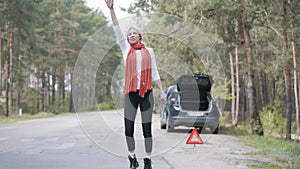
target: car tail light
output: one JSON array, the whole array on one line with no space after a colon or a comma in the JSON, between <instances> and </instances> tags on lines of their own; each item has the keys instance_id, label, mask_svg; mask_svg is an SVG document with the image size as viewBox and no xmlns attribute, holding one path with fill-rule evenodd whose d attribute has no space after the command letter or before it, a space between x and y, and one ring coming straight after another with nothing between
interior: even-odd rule
<instances>
[{"instance_id":1,"label":"car tail light","mask_svg":"<svg viewBox=\"0 0 300 169\"><path fill-rule=\"evenodd\" d=\"M172 98L170 100L172 105L173 104L178 104L178 100L174 99L176 98Z\"/></svg>"},{"instance_id":2,"label":"car tail light","mask_svg":"<svg viewBox=\"0 0 300 169\"><path fill-rule=\"evenodd\" d=\"M176 121L177 119L178 118L173 118L175 117L171 118L172 121Z\"/></svg>"}]
</instances>

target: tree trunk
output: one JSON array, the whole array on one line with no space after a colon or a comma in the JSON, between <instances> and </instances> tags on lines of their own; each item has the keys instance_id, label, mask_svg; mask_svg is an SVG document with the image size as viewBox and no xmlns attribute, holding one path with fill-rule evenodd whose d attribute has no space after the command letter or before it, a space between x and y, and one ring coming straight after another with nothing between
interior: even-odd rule
<instances>
[{"instance_id":1,"label":"tree trunk","mask_svg":"<svg viewBox=\"0 0 300 169\"><path fill-rule=\"evenodd\" d=\"M57 72L57 82L58 80L57 84L58 96L57 97L60 102L61 100L61 84L62 86L61 81L61 76L60 78L61 74L61 66L59 66Z\"/></svg>"},{"instance_id":2,"label":"tree trunk","mask_svg":"<svg viewBox=\"0 0 300 169\"><path fill-rule=\"evenodd\" d=\"M300 127L299 124L300 126L299 122L300 124L299 119L300 118L299 115L300 117L299 113L297 117L298 119L298 125L299 127L297 131L298 137L300 140ZM298 97L299 102L300 100L300 78L298 78L298 91L299 89ZM300 77L300 73L298 73L298 77Z\"/></svg>"},{"instance_id":3,"label":"tree trunk","mask_svg":"<svg viewBox=\"0 0 300 169\"><path fill-rule=\"evenodd\" d=\"M247 60L247 79L246 90L248 98L248 108L250 117L251 129L251 133L256 134L257 134L257 125L259 125L257 122L257 117L258 119L257 112L256 102L255 93L255 87L253 83L253 78L254 76L252 68L252 53L250 45L250 41L249 30L246 28L244 28L244 33L246 50ZM244 20L244 25L246 25L246 20Z\"/></svg>"},{"instance_id":4,"label":"tree trunk","mask_svg":"<svg viewBox=\"0 0 300 169\"><path fill-rule=\"evenodd\" d=\"M47 88L47 95L48 105L51 105L52 101L51 103L51 95L50 90L51 92L51 84L50 83L51 81L50 77L51 79L50 74L51 76L50 70L49 73L47 77L47 86L46 84Z\"/></svg>"},{"instance_id":5,"label":"tree trunk","mask_svg":"<svg viewBox=\"0 0 300 169\"><path fill-rule=\"evenodd\" d=\"M65 92L66 94L65 87L66 87L65 80L65 73L66 71L64 67L62 74L62 80L61 78L62 82L62 99L64 103L65 101Z\"/></svg>"},{"instance_id":6,"label":"tree trunk","mask_svg":"<svg viewBox=\"0 0 300 169\"><path fill-rule=\"evenodd\" d=\"M296 52L295 41L295 37L293 21L291 24L290 29L291 27L291 41L292 49L293 61L293 65L294 71L293 69L294 81L294 89L295 103L296 119L296 132L298 137L300 135L299 122L299 102L298 93L299 93L297 89L297 61Z\"/></svg>"},{"instance_id":7,"label":"tree trunk","mask_svg":"<svg viewBox=\"0 0 300 169\"><path fill-rule=\"evenodd\" d=\"M264 95L265 103L268 104L269 103L268 94L269 92L267 84L268 86L268 80L267 75L264 71L263 76L263 82L264 92L265 90Z\"/></svg>"},{"instance_id":8,"label":"tree trunk","mask_svg":"<svg viewBox=\"0 0 300 169\"><path fill-rule=\"evenodd\" d=\"M237 121L236 123L235 118L236 120L235 115L236 115L235 110L236 106L235 103L236 105L235 99L236 101L235 92L235 86L234 69L233 57L232 52L231 45L232 44L228 43L228 49L229 53L228 51L230 62L231 78L231 94L232 96L231 103L232 101L231 106L232 124L235 125L236 125Z\"/></svg>"},{"instance_id":9,"label":"tree trunk","mask_svg":"<svg viewBox=\"0 0 300 169\"><path fill-rule=\"evenodd\" d=\"M236 105L235 114L236 112L235 118L235 122L237 122L233 125L237 126L238 122L239 108L240 94L239 73L239 56L238 49L239 51L238 44L236 44L235 47L235 65L236 63L235 67L236 71L235 70L236 74Z\"/></svg>"},{"instance_id":10,"label":"tree trunk","mask_svg":"<svg viewBox=\"0 0 300 169\"><path fill-rule=\"evenodd\" d=\"M272 76L270 84L271 93L270 98L271 104L274 103L274 99L276 98L276 87L275 80Z\"/></svg>"},{"instance_id":11,"label":"tree trunk","mask_svg":"<svg viewBox=\"0 0 300 169\"><path fill-rule=\"evenodd\" d=\"M61 72L59 82L60 86L59 84L59 96L61 101L64 102L64 86L65 88L64 81L64 76L63 72L64 72L61 67L61 71L59 72Z\"/></svg>"},{"instance_id":12,"label":"tree trunk","mask_svg":"<svg viewBox=\"0 0 300 169\"><path fill-rule=\"evenodd\" d=\"M13 81L12 77L13 79L13 25L12 16L10 16L10 21L8 23L8 44L9 60L8 73L7 79L8 87L6 90L9 90L6 92L10 93L8 95L8 110L11 114L12 110L13 91L12 86ZM12 11L9 11L10 15L12 15ZM10 10L12 10L12 7L10 7Z\"/></svg>"},{"instance_id":13,"label":"tree trunk","mask_svg":"<svg viewBox=\"0 0 300 169\"><path fill-rule=\"evenodd\" d=\"M285 82L286 98L286 116L287 120L286 129L286 139L290 140L291 138L291 117L292 119L291 112L291 78L290 69L288 65L288 63L286 63L284 71ZM287 22L287 14L288 0L284 0L282 1L283 9L282 23L283 33L283 44L284 42L283 52L285 57L288 57L288 39L286 30L287 30L286 24Z\"/></svg>"},{"instance_id":14,"label":"tree trunk","mask_svg":"<svg viewBox=\"0 0 300 169\"><path fill-rule=\"evenodd\" d=\"M258 105L258 109L262 109L263 108L265 104L264 92L263 79L264 81L263 76L263 72L261 68L261 64L263 64L263 63L259 58L259 53L258 40L257 30L255 30L255 48L256 60L257 70L258 84L259 88L258 86L259 92L260 100L259 104L260 103L259 107Z\"/></svg>"},{"instance_id":15,"label":"tree trunk","mask_svg":"<svg viewBox=\"0 0 300 169\"><path fill-rule=\"evenodd\" d=\"M248 103L248 109L250 117L250 123L251 127L250 129L252 134L254 134L263 135L263 131L262 128L261 123L257 109L257 107L255 95L255 87L253 81L254 74L253 73L252 64L253 62L251 45L250 32L250 26L248 22L247 21L247 17L245 11L245 9L244 0L238 0L242 13L242 24L244 39L245 40L244 44L246 49L247 63L247 79L246 88Z\"/></svg>"},{"instance_id":16,"label":"tree trunk","mask_svg":"<svg viewBox=\"0 0 300 169\"><path fill-rule=\"evenodd\" d=\"M2 30L1 31L2 27L0 27L0 67L2 71ZM0 98L2 95L2 72L1 70L0 73Z\"/></svg>"},{"instance_id":17,"label":"tree trunk","mask_svg":"<svg viewBox=\"0 0 300 169\"><path fill-rule=\"evenodd\" d=\"M8 70L9 70L7 61L6 60L5 67L5 113L6 117L8 117L10 112L9 111L9 89L8 78L9 80L8 76L9 78Z\"/></svg>"},{"instance_id":18,"label":"tree trunk","mask_svg":"<svg viewBox=\"0 0 300 169\"><path fill-rule=\"evenodd\" d=\"M46 80L45 73L46 72L42 71L42 86L41 90L42 98L42 106L43 112L47 112L47 91L48 89L46 85Z\"/></svg>"},{"instance_id":19,"label":"tree trunk","mask_svg":"<svg viewBox=\"0 0 300 169\"><path fill-rule=\"evenodd\" d=\"M37 99L36 106L36 112L39 112L40 110L40 94L41 93L37 93L37 96L36 101ZM35 87L36 87L36 91L40 92L39 91L40 89L39 88L40 80L38 77L37 80Z\"/></svg>"},{"instance_id":20,"label":"tree trunk","mask_svg":"<svg viewBox=\"0 0 300 169\"><path fill-rule=\"evenodd\" d=\"M21 93L20 95L20 91L21 90L17 89L16 102L16 110L17 112L20 111L20 99L21 95L20 97Z\"/></svg>"},{"instance_id":21,"label":"tree trunk","mask_svg":"<svg viewBox=\"0 0 300 169\"><path fill-rule=\"evenodd\" d=\"M296 118L296 127L297 135L299 135L300 134L299 123L299 102L298 98L297 81L297 64L296 51L294 41L294 33L292 29L292 41L293 55L294 71L293 70L294 78L294 88L295 102Z\"/></svg>"},{"instance_id":22,"label":"tree trunk","mask_svg":"<svg viewBox=\"0 0 300 169\"><path fill-rule=\"evenodd\" d=\"M261 104L261 108L263 108L264 107L266 103L265 94L265 89L264 84L265 80L264 78L264 74L261 68L258 68L257 75L258 75L259 91Z\"/></svg>"},{"instance_id":23,"label":"tree trunk","mask_svg":"<svg viewBox=\"0 0 300 169\"><path fill-rule=\"evenodd\" d=\"M235 44L235 67L236 89L236 97L235 102L236 100L235 107L235 118L234 122L235 122L234 126L237 126L238 124L238 120L240 104L240 86L239 69L239 44L237 41ZM235 32L235 36L237 37L241 36L239 32L241 32L241 28L239 26L242 24L238 23L241 21L238 21L237 26Z\"/></svg>"},{"instance_id":24,"label":"tree trunk","mask_svg":"<svg viewBox=\"0 0 300 169\"><path fill-rule=\"evenodd\" d=\"M51 104L54 105L55 103L56 92L55 92L56 78L56 69L57 68L53 67L52 76L52 87L51 91L52 95L51 93L52 97Z\"/></svg>"},{"instance_id":25,"label":"tree trunk","mask_svg":"<svg viewBox=\"0 0 300 169\"><path fill-rule=\"evenodd\" d=\"M299 125L300 121L299 117L300 119L300 115L299 113L297 117L298 119L298 124L297 124L299 127L297 130L297 134L299 139L300 139L300 123ZM298 92L299 90L298 95L298 100L300 103L300 78L298 78ZM300 77L300 73L298 73L298 77ZM299 108L298 109L299 111Z\"/></svg>"},{"instance_id":26,"label":"tree trunk","mask_svg":"<svg viewBox=\"0 0 300 169\"><path fill-rule=\"evenodd\" d=\"M292 121L291 108L291 96L292 98L291 93L291 75L290 70L291 69L287 68L285 70L285 77L286 93L286 110L287 124L286 129L287 131L286 135L286 139L290 140L291 138L291 125Z\"/></svg>"},{"instance_id":27,"label":"tree trunk","mask_svg":"<svg viewBox=\"0 0 300 169\"><path fill-rule=\"evenodd\" d=\"M249 116L247 115L249 115L248 110L247 97L246 86L247 80L245 72L243 74L243 78L241 79L243 79L241 95L242 101L242 111L241 113L242 117L242 121L246 122L247 121L249 120Z\"/></svg>"},{"instance_id":28,"label":"tree trunk","mask_svg":"<svg viewBox=\"0 0 300 169\"><path fill-rule=\"evenodd\" d=\"M73 97L73 93L72 95L73 91L73 84L72 86L73 80L73 74L71 74L70 84L68 85L71 85L70 97L69 102L69 112L73 112L74 110Z\"/></svg>"}]
</instances>

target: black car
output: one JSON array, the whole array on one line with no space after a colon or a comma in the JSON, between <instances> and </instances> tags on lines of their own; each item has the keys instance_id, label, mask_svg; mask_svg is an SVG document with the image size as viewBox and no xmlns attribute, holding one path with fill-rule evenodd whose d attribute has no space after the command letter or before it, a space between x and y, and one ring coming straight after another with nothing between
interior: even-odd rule
<instances>
[{"instance_id":1,"label":"black car","mask_svg":"<svg viewBox=\"0 0 300 169\"><path fill-rule=\"evenodd\" d=\"M211 76L204 74L190 74L186 75L182 75L177 81L177 85L169 86L165 91L167 99L165 106L161 109L161 129L167 129L168 132L174 130L175 127L180 126L193 127L207 130L208 128L211 133L217 134L219 129L220 114L216 105L210 93L213 82L213 80Z\"/></svg>"}]
</instances>

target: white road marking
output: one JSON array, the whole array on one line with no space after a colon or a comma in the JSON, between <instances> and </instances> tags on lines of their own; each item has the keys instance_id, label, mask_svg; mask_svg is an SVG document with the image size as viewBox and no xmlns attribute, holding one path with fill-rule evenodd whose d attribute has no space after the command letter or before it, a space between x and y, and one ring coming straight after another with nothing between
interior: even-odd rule
<instances>
[{"instance_id":1,"label":"white road marking","mask_svg":"<svg viewBox=\"0 0 300 169\"><path fill-rule=\"evenodd\" d=\"M0 141L4 141L9 139L9 137L2 137L1 139L0 137Z\"/></svg>"},{"instance_id":2,"label":"white road marking","mask_svg":"<svg viewBox=\"0 0 300 169\"><path fill-rule=\"evenodd\" d=\"M71 148L75 146L75 143L65 143L61 145L56 147L49 147L46 149L66 149Z\"/></svg>"}]
</instances>

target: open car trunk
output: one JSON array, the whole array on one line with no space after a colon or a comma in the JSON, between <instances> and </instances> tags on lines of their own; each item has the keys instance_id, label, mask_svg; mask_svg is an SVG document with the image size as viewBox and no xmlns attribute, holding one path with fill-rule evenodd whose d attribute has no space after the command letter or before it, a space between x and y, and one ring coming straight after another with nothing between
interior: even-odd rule
<instances>
[{"instance_id":1,"label":"open car trunk","mask_svg":"<svg viewBox=\"0 0 300 169\"><path fill-rule=\"evenodd\" d=\"M187 75L182 75L177 81L177 88L180 94L180 103L181 107L183 110L202 111L206 111L209 107L211 99L210 97L210 93L213 81L211 76L203 74L189 74Z\"/></svg>"}]
</instances>

